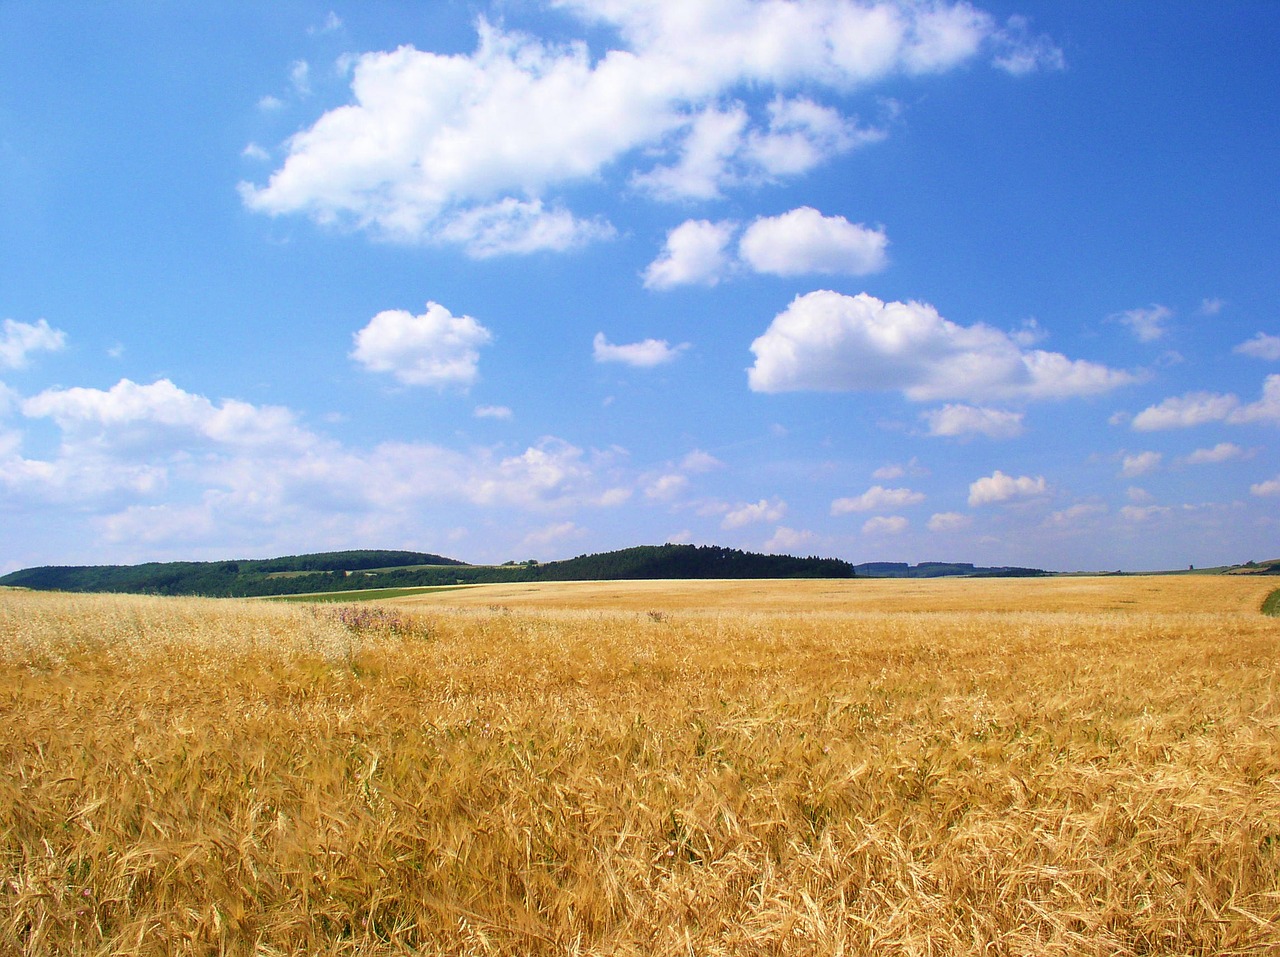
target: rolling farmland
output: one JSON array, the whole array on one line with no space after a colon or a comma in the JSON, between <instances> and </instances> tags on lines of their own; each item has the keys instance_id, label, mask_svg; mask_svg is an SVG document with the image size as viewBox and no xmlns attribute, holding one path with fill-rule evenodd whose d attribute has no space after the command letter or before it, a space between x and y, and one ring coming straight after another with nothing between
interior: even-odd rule
<instances>
[{"instance_id":1,"label":"rolling farmland","mask_svg":"<svg viewBox=\"0 0 1280 957\"><path fill-rule=\"evenodd\" d=\"M20 954L1181 954L1270 953L1280 946L1280 622L1259 612L1275 579L1185 576L1022 580L556 583L475 586L356 606L0 591L0 952Z\"/></svg>"}]
</instances>

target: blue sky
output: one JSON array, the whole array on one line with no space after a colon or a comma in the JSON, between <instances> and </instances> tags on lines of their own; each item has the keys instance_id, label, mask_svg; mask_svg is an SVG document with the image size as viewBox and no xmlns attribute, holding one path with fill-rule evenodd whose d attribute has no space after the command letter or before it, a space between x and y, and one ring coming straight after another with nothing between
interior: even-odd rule
<instances>
[{"instance_id":1,"label":"blue sky","mask_svg":"<svg viewBox=\"0 0 1280 957\"><path fill-rule=\"evenodd\" d=\"M1072 569L1158 569L1280 557L1280 111L1280 30L1274 3L878 3L841 0L535 0L409 3L29 3L0 4L0 567L269 556L341 548L413 548L478 562L554 558L645 543L688 542L863 561L955 560Z\"/></svg>"}]
</instances>

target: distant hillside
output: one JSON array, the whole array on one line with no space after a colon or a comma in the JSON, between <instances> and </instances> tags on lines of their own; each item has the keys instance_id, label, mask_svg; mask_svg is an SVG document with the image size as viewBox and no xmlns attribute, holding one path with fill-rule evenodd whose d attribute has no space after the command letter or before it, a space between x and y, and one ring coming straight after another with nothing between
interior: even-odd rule
<instances>
[{"instance_id":1,"label":"distant hillside","mask_svg":"<svg viewBox=\"0 0 1280 957\"><path fill-rule=\"evenodd\" d=\"M893 578L984 577L1033 577L1046 576L1052 574L1041 569L1012 566L976 566L970 563L932 562L922 562L913 566L907 563L887 562L869 562L854 566L857 575L863 577Z\"/></svg>"},{"instance_id":2,"label":"distant hillside","mask_svg":"<svg viewBox=\"0 0 1280 957\"><path fill-rule=\"evenodd\" d=\"M1273 559L1260 562L1249 561L1241 565L1232 566L1225 571L1226 574L1239 575L1280 575L1280 559Z\"/></svg>"},{"instance_id":3,"label":"distant hillside","mask_svg":"<svg viewBox=\"0 0 1280 957\"><path fill-rule=\"evenodd\" d=\"M637 547L542 564L534 562L496 566L476 566L438 555L400 551L346 551L263 560L152 563L130 566L49 566L20 570L0 578L0 585L46 590L238 597L281 595L377 588L531 581L728 578L853 578L853 565L837 559L763 555L712 546L664 545Z\"/></svg>"},{"instance_id":4,"label":"distant hillside","mask_svg":"<svg viewBox=\"0 0 1280 957\"><path fill-rule=\"evenodd\" d=\"M584 555L573 559L539 565L532 569L538 580L731 579L770 578L849 578L855 575L852 564L838 559L811 558L756 554L722 547L666 544L659 546L641 546L600 554Z\"/></svg>"},{"instance_id":5,"label":"distant hillside","mask_svg":"<svg viewBox=\"0 0 1280 957\"><path fill-rule=\"evenodd\" d=\"M220 596L286 593L295 590L329 590L320 588L294 589L293 583L313 585L318 581L344 579L366 570L406 566L464 566L461 561L432 554L404 551L361 550L321 553L262 560L238 560L215 562L182 562L148 563L130 566L46 566L20 570L0 578L0 585L46 590Z\"/></svg>"}]
</instances>

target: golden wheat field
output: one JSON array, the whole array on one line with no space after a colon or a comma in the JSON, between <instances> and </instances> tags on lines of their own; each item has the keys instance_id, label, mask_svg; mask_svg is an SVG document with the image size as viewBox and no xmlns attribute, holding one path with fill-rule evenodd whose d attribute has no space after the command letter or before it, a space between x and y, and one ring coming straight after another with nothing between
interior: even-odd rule
<instances>
[{"instance_id":1,"label":"golden wheat field","mask_svg":"<svg viewBox=\"0 0 1280 957\"><path fill-rule=\"evenodd\" d=\"M1189 576L1001 581L665 583L481 586L392 603L350 606L0 592L0 954L638 955L1008 955L1263 954L1280 952L1280 621L1258 612L1274 581Z\"/></svg>"}]
</instances>

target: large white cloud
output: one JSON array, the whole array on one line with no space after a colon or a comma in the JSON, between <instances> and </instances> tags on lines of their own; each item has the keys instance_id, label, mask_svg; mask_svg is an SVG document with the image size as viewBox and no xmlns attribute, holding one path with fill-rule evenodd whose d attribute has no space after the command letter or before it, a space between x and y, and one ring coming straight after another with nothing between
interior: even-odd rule
<instances>
[{"instance_id":1,"label":"large white cloud","mask_svg":"<svg viewBox=\"0 0 1280 957\"><path fill-rule=\"evenodd\" d=\"M0 368L18 369L25 367L31 353L39 351L59 351L65 346L66 337L64 333L51 327L44 318L33 324L21 322L6 318L0 327L4 332L0 336Z\"/></svg>"},{"instance_id":2,"label":"large white cloud","mask_svg":"<svg viewBox=\"0 0 1280 957\"><path fill-rule=\"evenodd\" d=\"M1034 477L1024 476L1012 477L997 469L992 475L978 479L970 484L968 504L974 506L999 503L1021 498L1030 498L1045 494L1049 488L1043 476Z\"/></svg>"},{"instance_id":3,"label":"large white cloud","mask_svg":"<svg viewBox=\"0 0 1280 957\"><path fill-rule=\"evenodd\" d=\"M554 0L554 5L617 28L633 49L688 75L683 83L719 86L745 79L776 83L804 80L843 86L855 85L893 72L928 73L948 69L972 57L998 29L988 16L966 3L861 3L835 0L707 0L695 4L677 0Z\"/></svg>"},{"instance_id":4,"label":"large white cloud","mask_svg":"<svg viewBox=\"0 0 1280 957\"><path fill-rule=\"evenodd\" d=\"M1264 382L1261 396L1257 402L1245 404L1234 394L1195 392L1168 398L1139 412L1132 420L1131 427L1139 432L1193 427L1215 422L1225 422L1229 424L1280 424L1280 374L1268 376Z\"/></svg>"},{"instance_id":5,"label":"large white cloud","mask_svg":"<svg viewBox=\"0 0 1280 957\"><path fill-rule=\"evenodd\" d=\"M281 407L257 406L230 398L219 403L185 391L165 378L144 386L125 378L107 390L78 387L49 389L21 402L23 416L54 421L62 433L57 455L49 459L24 458L18 441L0 449L0 485L24 501L56 501L84 508L130 496L153 496L167 491L175 474L213 471L233 460L305 458L315 450L317 438L299 425L291 412ZM262 480L270 482L274 469L263 469Z\"/></svg>"},{"instance_id":6,"label":"large white cloud","mask_svg":"<svg viewBox=\"0 0 1280 957\"><path fill-rule=\"evenodd\" d=\"M289 409L228 400L214 401L162 380L144 386L125 379L109 389L50 389L19 403L25 417L50 420L62 433L57 453L45 458L23 455L21 433L0 435L0 504L14 509L67 504L85 523L86 543L96 534L111 542L173 543L187 556L205 540L231 547L292 548L341 543L361 534L403 537L407 529L456 522L464 508L483 516L504 514L514 543L526 522L544 514L615 506L629 499L638 479L620 466L620 453L591 451L548 437L520 451L498 446L454 449L428 442L388 442L368 448L350 447L307 429Z\"/></svg>"},{"instance_id":7,"label":"large white cloud","mask_svg":"<svg viewBox=\"0 0 1280 957\"><path fill-rule=\"evenodd\" d=\"M233 447L266 446L297 451L311 444L312 437L297 424L292 413L283 407L257 406L229 398L217 404L205 397L182 390L166 378L144 386L124 378L108 390L79 387L47 390L22 402L22 411L27 417L52 419L67 435L77 439L93 438L97 444L117 446L138 444L164 446L177 437L189 443L192 439Z\"/></svg>"},{"instance_id":8,"label":"large white cloud","mask_svg":"<svg viewBox=\"0 0 1280 957\"><path fill-rule=\"evenodd\" d=\"M746 230L739 245L741 258L757 272L788 276L817 273L863 275L881 270L887 264L886 249L888 241L884 231L852 223L840 216L826 216L811 207L801 207L779 216L756 219Z\"/></svg>"},{"instance_id":9,"label":"large white cloud","mask_svg":"<svg viewBox=\"0 0 1280 957\"><path fill-rule=\"evenodd\" d=\"M668 201L691 200L709 200L722 197L722 189L740 175L734 172L735 158L742 152L744 133L750 121L745 107L739 103L726 110L713 106L700 111L690 122L677 158L673 162L632 176L632 184L641 190Z\"/></svg>"},{"instance_id":10,"label":"large white cloud","mask_svg":"<svg viewBox=\"0 0 1280 957\"><path fill-rule=\"evenodd\" d=\"M950 399L997 400L1057 399L1105 392L1135 381L1135 375L1083 360L1072 360L1059 353L1024 349L1009 333L981 324L965 327L943 318L932 306L917 302L884 302L865 293L849 296L830 291L818 291L797 297L750 346L756 358L748 373L750 387L757 392L815 391L901 391L914 402Z\"/></svg>"},{"instance_id":11,"label":"large white cloud","mask_svg":"<svg viewBox=\"0 0 1280 957\"><path fill-rule=\"evenodd\" d=\"M479 349L492 341L492 334L471 316L455 316L445 307L429 301L425 313L416 316L405 310L386 310L375 315L367 325L354 334L354 347L350 357L370 371L390 373L402 383L442 388L450 386L466 387L474 383L478 375Z\"/></svg>"},{"instance_id":12,"label":"large white cloud","mask_svg":"<svg viewBox=\"0 0 1280 957\"><path fill-rule=\"evenodd\" d=\"M329 111L288 141L286 159L264 185L241 184L247 207L271 215L305 213L320 222L347 224L400 240L458 242L476 255L564 248L609 233L608 225L542 202L558 187L592 180L630 158L632 183L670 198L709 198L730 184L802 172L875 135L813 96L828 93L844 94L891 76L939 73L973 60L986 46L1006 53L1021 43L969 3L859 2L852 0L603 0L565 0L553 4L581 19L613 27L620 43L596 57L583 42L553 43L478 21L479 45L470 55L443 55L406 46L391 51L366 53L350 59L352 102ZM738 97L774 94L766 108L754 110Z\"/></svg>"}]
</instances>

